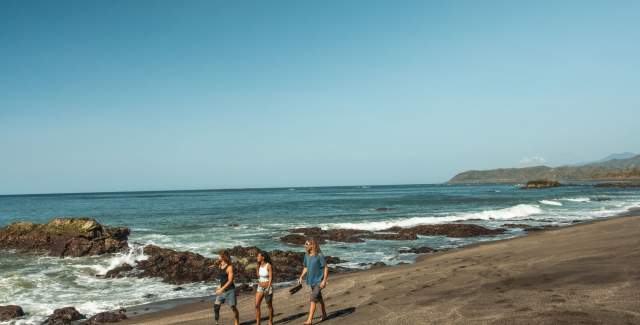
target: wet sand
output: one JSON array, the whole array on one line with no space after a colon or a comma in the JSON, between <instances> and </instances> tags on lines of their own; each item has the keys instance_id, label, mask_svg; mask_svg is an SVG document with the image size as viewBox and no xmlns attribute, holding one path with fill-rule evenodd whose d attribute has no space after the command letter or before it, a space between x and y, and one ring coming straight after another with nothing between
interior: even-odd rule
<instances>
[{"instance_id":1,"label":"wet sand","mask_svg":"<svg viewBox=\"0 0 640 325\"><path fill-rule=\"evenodd\" d=\"M321 324L582 324L640 324L640 216L627 216L535 233L520 238L474 245L459 249L423 256L415 264L398 266L333 276L323 293L330 319ZM169 309L132 318L120 324L213 324L211 301L186 304ZM309 289L305 288L297 294L290 296L286 289L275 292L274 303L276 314L274 324L301 324L305 321ZM246 294L239 297L241 324L254 324L254 294ZM229 307L223 306L220 324L233 324ZM263 316L267 311L263 304Z\"/></svg>"}]
</instances>

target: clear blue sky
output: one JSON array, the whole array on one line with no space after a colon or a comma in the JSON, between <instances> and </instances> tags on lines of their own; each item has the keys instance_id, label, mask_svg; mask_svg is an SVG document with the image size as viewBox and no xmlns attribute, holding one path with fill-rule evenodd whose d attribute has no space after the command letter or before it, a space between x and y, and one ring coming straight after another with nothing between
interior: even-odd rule
<instances>
[{"instance_id":1,"label":"clear blue sky","mask_svg":"<svg viewBox=\"0 0 640 325\"><path fill-rule=\"evenodd\" d=\"M516 166L542 158L550 165L596 160L617 151L640 152L640 1L116 1L38 1L8 0L0 2L0 194L245 187L428 183L445 181L462 170Z\"/></svg>"}]
</instances>

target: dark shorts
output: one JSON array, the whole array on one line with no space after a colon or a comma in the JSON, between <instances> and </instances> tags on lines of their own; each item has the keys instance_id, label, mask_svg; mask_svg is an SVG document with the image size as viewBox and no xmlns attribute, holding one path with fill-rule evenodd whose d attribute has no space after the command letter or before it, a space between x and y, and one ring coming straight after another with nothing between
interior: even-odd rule
<instances>
[{"instance_id":1,"label":"dark shorts","mask_svg":"<svg viewBox=\"0 0 640 325\"><path fill-rule=\"evenodd\" d=\"M224 292L216 297L215 304L220 304L225 303L231 307L237 306L236 305L236 294L235 287L234 289L230 289Z\"/></svg>"},{"instance_id":2,"label":"dark shorts","mask_svg":"<svg viewBox=\"0 0 640 325\"><path fill-rule=\"evenodd\" d=\"M319 284L317 285L312 285L311 288L310 301L313 302L323 302L322 290Z\"/></svg>"}]
</instances>

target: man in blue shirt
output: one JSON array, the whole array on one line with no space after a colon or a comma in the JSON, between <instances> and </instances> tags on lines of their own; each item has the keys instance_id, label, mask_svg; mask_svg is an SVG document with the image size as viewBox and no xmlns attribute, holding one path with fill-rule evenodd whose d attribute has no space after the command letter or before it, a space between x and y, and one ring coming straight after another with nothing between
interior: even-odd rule
<instances>
[{"instance_id":1,"label":"man in blue shirt","mask_svg":"<svg viewBox=\"0 0 640 325\"><path fill-rule=\"evenodd\" d=\"M310 309L308 318L304 325L312 325L317 302L320 303L322 314L322 320L326 320L327 316L321 290L326 287L328 276L328 267L325 258L322 254L319 245L315 239L310 239L305 242L306 253L304 257L304 268L298 282L301 283L306 274L306 283L311 287L310 304Z\"/></svg>"}]
</instances>

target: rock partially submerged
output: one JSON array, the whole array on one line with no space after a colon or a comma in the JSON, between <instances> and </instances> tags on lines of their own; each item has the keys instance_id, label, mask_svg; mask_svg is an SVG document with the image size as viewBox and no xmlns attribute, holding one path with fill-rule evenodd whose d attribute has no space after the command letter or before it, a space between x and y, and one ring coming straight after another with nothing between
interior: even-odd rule
<instances>
[{"instance_id":1,"label":"rock partially submerged","mask_svg":"<svg viewBox=\"0 0 640 325\"><path fill-rule=\"evenodd\" d=\"M501 225L501 227L506 228L515 228L524 229L532 226L526 224L508 223L506 224Z\"/></svg>"},{"instance_id":2,"label":"rock partially submerged","mask_svg":"<svg viewBox=\"0 0 640 325\"><path fill-rule=\"evenodd\" d=\"M56 218L45 224L36 224L29 222L19 222L10 224L0 229L0 249L14 249L21 253L42 253L58 257L77 257L119 252L128 248L127 240L129 233L129 229L125 227L108 227L102 225L92 218Z\"/></svg>"},{"instance_id":3,"label":"rock partially submerged","mask_svg":"<svg viewBox=\"0 0 640 325\"><path fill-rule=\"evenodd\" d=\"M526 224L521 224L507 223L509 224L504 224L500 227L509 228L518 228L523 230L527 232L534 232L547 230L559 228L558 227L557 225L548 225L534 226Z\"/></svg>"},{"instance_id":4,"label":"rock partially submerged","mask_svg":"<svg viewBox=\"0 0 640 325\"><path fill-rule=\"evenodd\" d=\"M23 310L20 306L14 305L9 305L5 306L0 306L0 321L8 321L12 319L21 317L25 315Z\"/></svg>"},{"instance_id":5,"label":"rock partially submerged","mask_svg":"<svg viewBox=\"0 0 640 325\"><path fill-rule=\"evenodd\" d=\"M73 307L63 307L65 308L56 309L53 314L48 317L42 325L68 325L73 323L71 322L87 318L82 314L81 314Z\"/></svg>"},{"instance_id":6,"label":"rock partially submerged","mask_svg":"<svg viewBox=\"0 0 640 325\"><path fill-rule=\"evenodd\" d=\"M137 261L136 269L142 272L138 273L140 277L157 277L162 278L164 282L175 284L180 284L204 281L211 281L217 277L219 268L216 267L216 260L191 252L181 252L159 247L154 245L148 245L144 247L144 254L148 256L148 260ZM117 277L118 273L112 272L110 277ZM121 271L127 271L128 267L124 267Z\"/></svg>"},{"instance_id":7,"label":"rock partially submerged","mask_svg":"<svg viewBox=\"0 0 640 325\"><path fill-rule=\"evenodd\" d=\"M432 248L427 246L422 246L424 247L419 247L407 249L403 249L399 250L399 253L404 254L408 253L419 254L425 254L432 253L436 252L436 250Z\"/></svg>"},{"instance_id":8,"label":"rock partially submerged","mask_svg":"<svg viewBox=\"0 0 640 325\"><path fill-rule=\"evenodd\" d=\"M84 325L95 325L109 323L114 323L122 321L127 319L124 308L116 312L105 312L99 313L93 316L86 321L85 321L80 324Z\"/></svg>"},{"instance_id":9,"label":"rock partially submerged","mask_svg":"<svg viewBox=\"0 0 640 325\"><path fill-rule=\"evenodd\" d=\"M111 278L128 276L145 277L155 277L160 278L165 282L177 285L196 282L210 282L217 281L221 271L218 265L218 259L208 258L196 253L185 251L181 252L148 244L144 249L144 253L148 256L148 260L137 261L135 266L124 264L108 272L105 276ZM302 270L304 253L278 250L269 252L274 268L274 282L282 282L296 280ZM258 267L256 259L259 250L256 246L247 247L237 246L228 250L232 258L235 274L235 282L239 284L253 282L256 278L256 271ZM327 264L335 264L345 262L336 257L327 256Z\"/></svg>"},{"instance_id":10,"label":"rock partially submerged","mask_svg":"<svg viewBox=\"0 0 640 325\"><path fill-rule=\"evenodd\" d=\"M499 228L495 229L491 229L472 224L439 224L435 225L420 225L408 228L393 227L384 231L397 232L400 234L405 234L425 236L444 236L457 238L461 238L481 236L493 236L501 234L505 232L505 229Z\"/></svg>"},{"instance_id":11,"label":"rock partially submerged","mask_svg":"<svg viewBox=\"0 0 640 325\"><path fill-rule=\"evenodd\" d=\"M557 187L561 186L561 183L557 181L553 180L533 180L535 181L530 181L525 184L525 185L520 188L525 189L533 189L550 188Z\"/></svg>"},{"instance_id":12,"label":"rock partially submerged","mask_svg":"<svg viewBox=\"0 0 640 325\"><path fill-rule=\"evenodd\" d=\"M419 235L424 236L439 236L458 237L491 236L501 234L506 230L500 228L496 229L491 229L472 224L442 224L438 225L421 225L408 228L394 227L377 232L355 229L332 229L324 230L318 227L300 228L295 228L288 230L294 234L281 237L281 241L291 244L300 245L309 237L316 238L321 244L327 240L339 242L355 243L362 242L366 239L385 240L416 240Z\"/></svg>"},{"instance_id":13,"label":"rock partially submerged","mask_svg":"<svg viewBox=\"0 0 640 325\"><path fill-rule=\"evenodd\" d=\"M352 229L332 229L324 230L319 227L309 227L305 228L294 228L289 230L289 232L294 233L303 234L307 236L316 238L319 242L321 244L328 240L340 242L353 243L363 242L362 236L373 234L372 232L364 230Z\"/></svg>"}]
</instances>

